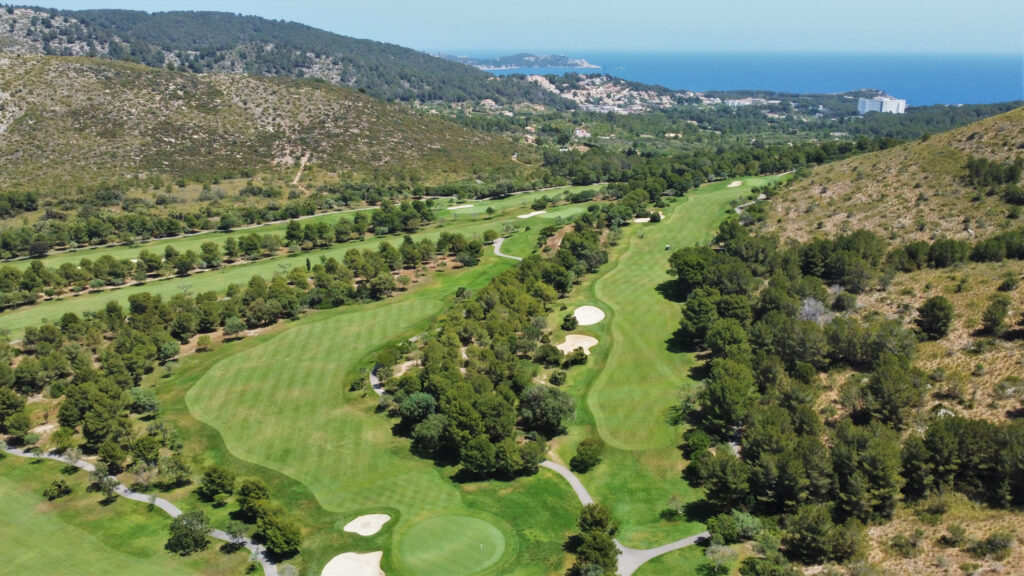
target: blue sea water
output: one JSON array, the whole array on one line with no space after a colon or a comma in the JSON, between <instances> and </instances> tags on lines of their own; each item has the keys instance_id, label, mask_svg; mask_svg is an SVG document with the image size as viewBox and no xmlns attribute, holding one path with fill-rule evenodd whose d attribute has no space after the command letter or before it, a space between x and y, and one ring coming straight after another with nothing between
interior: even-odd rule
<instances>
[{"instance_id":1,"label":"blue sea water","mask_svg":"<svg viewBox=\"0 0 1024 576\"><path fill-rule=\"evenodd\" d=\"M795 93L833 93L865 88L877 89L906 100L909 106L990 103L1024 99L1024 55L989 55L833 54L647 53L567 53L570 57L583 58L601 69L577 69L582 73L605 73L629 80L660 85L673 89L697 91L751 89ZM518 69L494 72L498 74L520 73L563 74L567 69Z\"/></svg>"}]
</instances>

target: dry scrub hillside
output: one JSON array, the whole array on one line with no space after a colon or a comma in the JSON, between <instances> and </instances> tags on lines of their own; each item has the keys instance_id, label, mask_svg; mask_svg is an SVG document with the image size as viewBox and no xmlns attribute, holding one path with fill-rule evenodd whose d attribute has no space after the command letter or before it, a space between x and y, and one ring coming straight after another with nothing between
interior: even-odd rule
<instances>
[{"instance_id":1,"label":"dry scrub hillside","mask_svg":"<svg viewBox=\"0 0 1024 576\"><path fill-rule=\"evenodd\" d=\"M95 59L0 54L0 188L37 190L57 194L84 182L154 173L187 178L227 177L260 170L310 154L311 165L324 170L366 176L378 173L414 177L425 182L468 177L498 166L522 166L510 160L516 149L512 143L373 99L355 91L317 82L233 75L195 75Z\"/></svg>"},{"instance_id":2,"label":"dry scrub hillside","mask_svg":"<svg viewBox=\"0 0 1024 576\"><path fill-rule=\"evenodd\" d=\"M886 236L903 240L930 239L940 235L963 239L989 236L1012 224L1007 218L1009 207L999 196L987 196L963 183L969 154L1002 162L1024 156L1024 112L1022 108L917 142L815 168L807 177L797 179L770 202L766 227L786 238L806 239L817 234L832 235L861 228L872 229Z\"/></svg>"}]
</instances>

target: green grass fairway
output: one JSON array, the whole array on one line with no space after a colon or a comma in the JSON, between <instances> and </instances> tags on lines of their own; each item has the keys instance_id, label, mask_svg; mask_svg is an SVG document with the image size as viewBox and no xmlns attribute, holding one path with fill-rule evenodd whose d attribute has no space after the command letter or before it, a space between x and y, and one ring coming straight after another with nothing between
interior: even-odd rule
<instances>
[{"instance_id":1,"label":"green grass fairway","mask_svg":"<svg viewBox=\"0 0 1024 576\"><path fill-rule=\"evenodd\" d=\"M315 575L332 556L347 551L385 550L383 567L388 576L417 576L423 572L404 563L397 555L407 529L433 517L479 518L500 535L501 546L483 546L488 556L471 561L464 569L525 576L545 576L563 570L561 545L573 528L579 504L561 478L544 471L534 477L503 483L455 484L447 477L452 471L411 455L408 440L392 435L392 421L374 411L378 399L371 390L349 391L348 383L382 346L421 333L442 312L459 286L477 289L516 262L487 255L479 267L442 273L428 284L381 302L314 313L295 322L281 325L269 334L225 345L210 353L194 355L183 360L175 376L159 383L158 394L174 421L202 450L203 457L263 476L278 477L286 505L303 513L314 529L299 560L304 574ZM340 534L340 520L371 512L386 512L394 518L380 535L363 539ZM209 429L195 422L194 417L209 425ZM413 533L411 547L421 538Z\"/></svg>"},{"instance_id":2,"label":"green grass fairway","mask_svg":"<svg viewBox=\"0 0 1024 576\"><path fill-rule=\"evenodd\" d=\"M30 574L38 576L101 576L127 574L162 576L242 574L248 557L245 551L228 556L218 551L215 541L207 551L190 557L180 557L163 549L171 519L159 510L149 511L146 504L120 499L110 505L100 505L101 495L86 492L87 473L80 471L70 476L62 475L60 463L7 457L0 464L0 513L6 527L0 538L0 554L3 558L0 574ZM68 496L49 503L42 495L43 490L56 478L66 478L75 491Z\"/></svg>"},{"instance_id":3,"label":"green grass fairway","mask_svg":"<svg viewBox=\"0 0 1024 576\"><path fill-rule=\"evenodd\" d=\"M505 550L505 540L501 531L486 521L476 518L464 516L445 515L432 517L413 525L399 537L397 554L399 563L405 567L408 573L424 576L466 576L477 573L497 563Z\"/></svg>"},{"instance_id":4,"label":"green grass fairway","mask_svg":"<svg viewBox=\"0 0 1024 576\"><path fill-rule=\"evenodd\" d=\"M684 463L678 450L681 428L668 422L668 410L696 385L687 376L695 361L694 356L670 351L668 342L678 327L681 305L662 296L657 287L669 282L668 259L673 249L711 240L720 221L726 217L731 201L746 196L752 187L766 183L772 178L747 178L741 187L727 188L729 182L713 183L693 191L664 210L666 217L661 223L633 224L623 229L621 244L612 250L611 262L597 275L586 280L566 302L568 310L555 312L548 322L557 325L563 315L581 305L597 305L606 312L606 318L596 325L580 327L573 332L594 336L602 343L593 349L588 365L571 371L569 391L577 397L577 419L570 436L557 451L564 462L570 460L576 443L586 435L599 434L609 447L601 465L581 478L596 499L609 506L621 524L619 538L628 546L648 549L703 530L699 522L682 519L670 522L659 517L673 495L688 503L701 495L680 478ZM561 331L552 340L561 342Z\"/></svg>"},{"instance_id":5,"label":"green grass fairway","mask_svg":"<svg viewBox=\"0 0 1024 576\"><path fill-rule=\"evenodd\" d=\"M667 273L670 250L665 250L666 244L675 248L709 241L725 215L731 200L741 198L754 186L763 183L767 179L746 179L743 186L728 189L726 182L709 185L689 193L666 211L666 218L661 223L632 225L623 232L624 249L614 264L594 282L594 295L612 312L606 320L610 325L611 352L604 370L597 376L588 399L601 435L610 446L627 450L646 450L674 445L678 440L675 429L664 422L664 412L676 400L681 389L688 387L686 375L693 361L692 356L669 351L666 342L679 326L679 304L671 301L658 292L657 287L669 281Z\"/></svg>"},{"instance_id":6,"label":"green grass fairway","mask_svg":"<svg viewBox=\"0 0 1024 576\"><path fill-rule=\"evenodd\" d=\"M194 416L220 430L228 449L240 458L274 468L309 486L326 509L342 512L358 501L361 507L396 508L410 515L444 510L458 503L458 492L429 461L408 456L407 441L393 437L386 419L372 411L377 399L369 389L353 393L347 389L353 370L386 344L413 336L424 330L441 311L459 286L478 288L513 262L491 256L483 264L464 272L445 272L435 284L386 301L311 314L301 325L270 335L258 346L230 356L213 366L192 388L185 399Z\"/></svg>"}]
</instances>

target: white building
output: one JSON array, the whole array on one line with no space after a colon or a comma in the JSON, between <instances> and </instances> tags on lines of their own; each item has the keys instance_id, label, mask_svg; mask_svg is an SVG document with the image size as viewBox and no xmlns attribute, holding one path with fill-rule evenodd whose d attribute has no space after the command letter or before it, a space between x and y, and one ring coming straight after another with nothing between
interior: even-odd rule
<instances>
[{"instance_id":1,"label":"white building","mask_svg":"<svg viewBox=\"0 0 1024 576\"><path fill-rule=\"evenodd\" d=\"M906 101L901 99L897 99L886 96L877 96L869 99L865 98L859 98L858 103L858 113L861 115L871 111L884 113L905 114Z\"/></svg>"}]
</instances>

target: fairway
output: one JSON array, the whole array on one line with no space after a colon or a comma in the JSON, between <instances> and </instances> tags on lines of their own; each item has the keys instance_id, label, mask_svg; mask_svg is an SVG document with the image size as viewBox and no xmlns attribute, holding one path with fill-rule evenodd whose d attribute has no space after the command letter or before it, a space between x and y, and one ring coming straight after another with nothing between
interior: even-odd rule
<instances>
[{"instance_id":1,"label":"fairway","mask_svg":"<svg viewBox=\"0 0 1024 576\"><path fill-rule=\"evenodd\" d=\"M386 420L372 411L377 397L367 390L352 392L347 389L355 368L384 345L414 336L427 327L459 286L478 288L513 263L492 256L477 268L442 274L436 283L410 294L371 304L354 306L313 314L300 325L269 336L258 346L230 356L213 366L185 397L190 410L196 417L221 431L227 447L239 458L274 468L307 485L326 509L338 512L354 508L396 508L408 515L439 511L458 504L458 493L429 461L408 456L407 440L394 437Z\"/></svg>"},{"instance_id":2,"label":"fairway","mask_svg":"<svg viewBox=\"0 0 1024 576\"><path fill-rule=\"evenodd\" d=\"M30 574L38 576L101 576L125 574L143 574L157 576L191 576L242 573L246 558L244 552L228 556L218 551L215 544L203 553L184 558L163 549L171 519L159 510L150 511L145 504L121 499L107 506L100 505L101 495L86 492L88 474L80 471L69 477L61 473L62 465L55 462L37 461L9 457L0 462L0 517L16 523L16 529L5 530L0 541L0 554L3 558L0 574ZM75 491L71 495L51 502L42 496L43 490L56 478L66 478Z\"/></svg>"},{"instance_id":3,"label":"fairway","mask_svg":"<svg viewBox=\"0 0 1024 576\"><path fill-rule=\"evenodd\" d=\"M550 573L579 510L578 503L562 480L544 474L494 486L489 483L458 485L446 477L451 471L410 454L408 440L393 435L389 419L374 411L378 397L369 390L349 391L348 383L382 346L422 333L449 304L458 286L477 290L516 262L487 254L478 267L438 274L426 285L378 303L356 305L312 314L276 332L247 341L237 352L222 351L189 357L185 363L205 366L184 397L190 414L215 428L232 456L286 474L310 490L320 508L331 514L341 514L345 522L332 524L337 533L355 514L386 513L392 517L374 550L384 549L383 569L391 576L421 574L420 568L409 568L396 556L400 541L412 546L423 539L414 532L410 543L402 535L406 529L435 516L471 520L476 534L481 522L492 532L492 544L476 542L477 553L486 553L466 564L465 570L477 570L498 562L502 574L542 576ZM326 560L348 550L333 547L308 550L308 557ZM308 573L318 573L323 564L313 564ZM514 558L531 558L529 563L509 562ZM194 371L183 366L182 375Z\"/></svg>"},{"instance_id":4,"label":"fairway","mask_svg":"<svg viewBox=\"0 0 1024 576\"><path fill-rule=\"evenodd\" d=\"M697 521L665 521L659 516L673 496L687 502L699 499L699 492L681 480L683 461L677 448L681 428L668 422L668 410L694 389L695 383L689 379L689 371L696 361L693 355L670 350L669 342L678 327L681 303L671 301L658 291L672 280L668 273L668 258L676 248L711 241L719 223L727 216L731 201L748 195L752 187L768 183L772 178L745 178L743 186L728 188L729 182L714 183L692 191L664 210L666 217L661 223L633 224L623 229L621 245L613 250L611 262L594 277L586 280L565 303L571 308L583 305L599 306L608 316L596 325L579 327L576 332L592 335L602 343L593 349L590 361L569 380L578 403L574 438L596 433L609 445L602 464L581 479L597 500L609 506L621 526L619 537L625 545L640 548L654 547L693 534L703 529ZM565 462L573 452L567 448L558 451ZM553 315L548 322L557 322L561 316Z\"/></svg>"},{"instance_id":5,"label":"fairway","mask_svg":"<svg viewBox=\"0 0 1024 576\"><path fill-rule=\"evenodd\" d=\"M415 524L399 537L397 554L399 561L409 573L424 576L467 576L481 571L495 564L500 559L505 548L505 540L501 531L486 521L466 516L445 515L433 517Z\"/></svg>"},{"instance_id":6,"label":"fairway","mask_svg":"<svg viewBox=\"0 0 1024 576\"><path fill-rule=\"evenodd\" d=\"M595 281L594 290L595 296L611 310L611 351L604 370L597 376L589 397L589 403L602 437L610 446L627 450L645 450L674 445L678 440L676 430L665 422L665 412L691 384L687 378L687 372L693 361L692 356L671 351L667 343L678 327L681 306L658 293L658 286L668 282L668 259L673 249L710 241L719 223L724 219L731 200L742 198L753 187L768 182L768 178L747 178L743 186L730 188L724 181L689 192L683 199L666 210L666 219L659 223L630 226L625 233L627 246L613 266Z\"/></svg>"}]
</instances>

